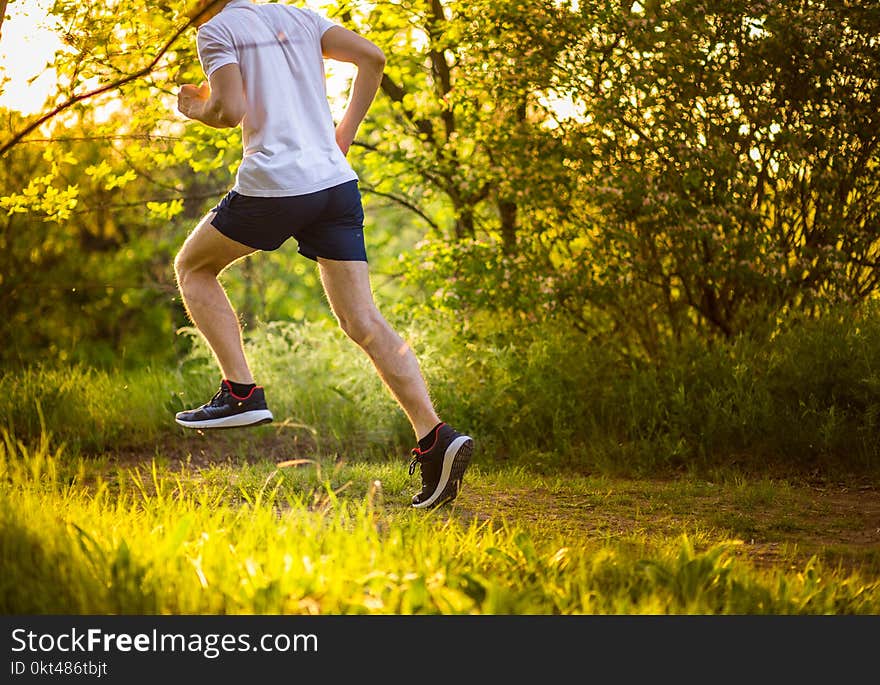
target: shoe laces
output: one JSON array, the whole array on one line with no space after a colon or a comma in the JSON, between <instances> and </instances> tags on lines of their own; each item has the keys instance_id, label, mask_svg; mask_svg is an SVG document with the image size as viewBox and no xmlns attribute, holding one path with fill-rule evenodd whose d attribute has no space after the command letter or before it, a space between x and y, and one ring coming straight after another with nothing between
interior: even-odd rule
<instances>
[{"instance_id":1,"label":"shoe laces","mask_svg":"<svg viewBox=\"0 0 880 685\"><path fill-rule=\"evenodd\" d=\"M417 449L412 449L411 453L413 458L409 466L409 475L411 476L414 474L417 464L420 464L420 457L422 456L421 452Z\"/></svg>"},{"instance_id":2,"label":"shoe laces","mask_svg":"<svg viewBox=\"0 0 880 685\"><path fill-rule=\"evenodd\" d=\"M213 407L222 406L225 402L226 395L228 394L228 390L224 384L217 392L210 401L207 405Z\"/></svg>"}]
</instances>

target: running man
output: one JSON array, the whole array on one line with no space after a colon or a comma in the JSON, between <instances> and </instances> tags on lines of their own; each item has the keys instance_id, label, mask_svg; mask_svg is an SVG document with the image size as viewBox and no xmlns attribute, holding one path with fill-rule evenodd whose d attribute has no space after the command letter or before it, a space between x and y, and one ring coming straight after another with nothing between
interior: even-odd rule
<instances>
[{"instance_id":1,"label":"running man","mask_svg":"<svg viewBox=\"0 0 880 685\"><path fill-rule=\"evenodd\" d=\"M176 413L177 424L194 429L242 427L273 421L262 387L255 383L244 352L239 320L217 276L230 265L254 252L278 250L291 236L297 241L299 253L317 263L324 291L341 328L369 356L382 380L411 422L419 446L412 450L411 475L419 465L423 489L411 498L415 508L432 508L456 498L472 453L474 440L441 421L435 412L415 354L379 313L372 296L364 238L364 217L357 175L345 157L380 87L386 59L381 49L368 40L310 10L279 4L262 4L244 0L201 0L190 16L195 18L199 59L208 83L183 85L178 92L178 110L187 117L218 129L242 126L243 154L232 190L196 225L174 260L176 279L188 315L213 351L223 377L217 394L200 408ZM346 112L335 127L326 92L324 57L356 65L356 73Z\"/></svg>"}]
</instances>

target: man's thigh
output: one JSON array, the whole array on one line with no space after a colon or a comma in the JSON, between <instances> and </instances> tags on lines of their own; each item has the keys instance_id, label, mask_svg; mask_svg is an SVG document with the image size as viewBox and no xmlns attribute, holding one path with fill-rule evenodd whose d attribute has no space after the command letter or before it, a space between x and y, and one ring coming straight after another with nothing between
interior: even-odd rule
<instances>
[{"instance_id":1,"label":"man's thigh","mask_svg":"<svg viewBox=\"0 0 880 685\"><path fill-rule=\"evenodd\" d=\"M181 267L188 270L209 270L217 275L232 263L258 250L240 243L224 235L210 223L216 213L212 211L205 216L187 238L177 256L176 263Z\"/></svg>"},{"instance_id":2,"label":"man's thigh","mask_svg":"<svg viewBox=\"0 0 880 685\"><path fill-rule=\"evenodd\" d=\"M349 261L333 260L319 258L318 260L322 284L332 309L339 315L349 317L355 314L363 314L375 310L367 262L353 260Z\"/></svg>"}]
</instances>

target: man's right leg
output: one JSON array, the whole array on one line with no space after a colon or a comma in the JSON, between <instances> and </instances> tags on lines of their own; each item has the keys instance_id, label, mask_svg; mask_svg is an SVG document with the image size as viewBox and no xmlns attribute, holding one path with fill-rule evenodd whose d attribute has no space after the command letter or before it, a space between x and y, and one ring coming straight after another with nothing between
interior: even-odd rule
<instances>
[{"instance_id":1,"label":"man's right leg","mask_svg":"<svg viewBox=\"0 0 880 685\"><path fill-rule=\"evenodd\" d=\"M455 499L461 488L463 476L471 459L474 443L473 439L439 420L433 406L415 354L378 312L372 297L367 263L360 261L337 261L319 258L321 280L332 309L344 331L357 343L370 358L380 376L409 418L419 444L412 452L411 475L417 466L421 467L422 490L413 496L412 503L415 508L431 508Z\"/></svg>"},{"instance_id":2,"label":"man's right leg","mask_svg":"<svg viewBox=\"0 0 880 685\"><path fill-rule=\"evenodd\" d=\"M409 345L402 340L379 312L373 300L367 263L359 261L338 261L318 258L320 277L331 308L343 330L370 358L381 378L409 419L417 440L422 438L440 422L432 403L416 357Z\"/></svg>"},{"instance_id":3,"label":"man's right leg","mask_svg":"<svg viewBox=\"0 0 880 685\"><path fill-rule=\"evenodd\" d=\"M214 354L224 376L220 391L210 402L195 410L178 413L176 419L179 424L193 428L217 428L247 426L271 421L273 417L266 406L263 389L259 387L250 389L249 394L235 395L233 383L251 387L255 383L244 352L239 320L218 278L219 274L232 263L256 251L223 235L210 223L214 216L212 211L197 226L187 239L174 261L174 265L178 286L188 315L205 339Z\"/></svg>"}]
</instances>

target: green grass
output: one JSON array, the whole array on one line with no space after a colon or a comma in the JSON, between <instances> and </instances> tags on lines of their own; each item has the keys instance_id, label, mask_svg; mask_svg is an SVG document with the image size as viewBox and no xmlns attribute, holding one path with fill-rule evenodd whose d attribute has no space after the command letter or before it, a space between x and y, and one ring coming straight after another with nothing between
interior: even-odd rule
<instances>
[{"instance_id":1,"label":"green grass","mask_svg":"<svg viewBox=\"0 0 880 685\"><path fill-rule=\"evenodd\" d=\"M717 485L623 481L605 477L542 478L520 467L489 471L476 467L468 475L468 487L454 505L426 513L405 506L413 485L402 463L317 458L292 462L215 462L201 466L160 458L127 463L73 457L47 437L29 447L6 432L0 451L0 609L7 614L227 613L350 614L870 614L880 613L880 585L876 555L853 567L790 551L769 568L751 563L746 541L732 529L704 527L694 514L709 490L722 500L743 498L750 486L742 481ZM768 482L755 483L753 506L775 505L766 496ZM793 503L803 493L780 487L779 491Z\"/></svg>"}]
</instances>

